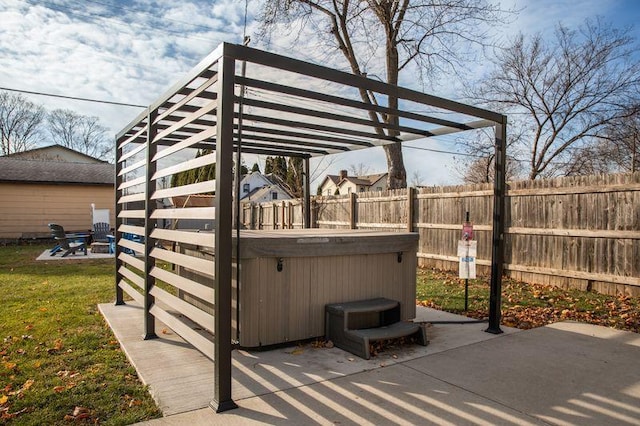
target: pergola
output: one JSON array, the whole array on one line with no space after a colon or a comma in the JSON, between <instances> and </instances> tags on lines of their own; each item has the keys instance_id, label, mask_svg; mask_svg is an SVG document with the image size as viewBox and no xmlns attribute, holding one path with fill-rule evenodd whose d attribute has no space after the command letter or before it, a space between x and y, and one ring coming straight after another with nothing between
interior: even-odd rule
<instances>
[{"instance_id":1,"label":"pergola","mask_svg":"<svg viewBox=\"0 0 640 426\"><path fill-rule=\"evenodd\" d=\"M408 141L423 143L429 137L487 127L495 128L495 173L489 332L500 333L500 298L503 257L503 220L504 212L506 116L494 112L294 59L243 46L223 43L117 135L116 172L116 304L123 304L125 292L144 307L144 339L154 338L156 317L214 361L215 387L212 408L220 412L235 407L231 394L233 297L232 290L233 258L234 154L239 165L241 153L298 157L304 160L305 189L304 204L305 228L310 224L309 158ZM158 201L169 197L215 193L215 207L158 208ZM178 186L167 185L172 175L212 164L216 167L215 179ZM157 228L158 220L215 219L213 232ZM157 266L156 261L167 262L205 274L213 281L213 289ZM208 248L215 253L213 262L162 248L171 243L189 243ZM214 316L167 292L167 286L212 303L215 308ZM185 322L185 317L210 333L198 332ZM375 94L377 102L363 102L363 93ZM194 158L193 149L203 150L204 154Z\"/></svg>"}]
</instances>

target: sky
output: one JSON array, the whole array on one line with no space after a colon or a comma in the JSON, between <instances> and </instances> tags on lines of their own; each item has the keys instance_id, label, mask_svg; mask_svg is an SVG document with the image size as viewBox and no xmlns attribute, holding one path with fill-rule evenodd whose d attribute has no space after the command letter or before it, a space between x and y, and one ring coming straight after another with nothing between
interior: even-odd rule
<instances>
[{"instance_id":1,"label":"sky","mask_svg":"<svg viewBox=\"0 0 640 426\"><path fill-rule=\"evenodd\" d=\"M253 37L250 45L307 61L345 68L345 63L337 52L335 56L320 55L307 38L294 39L295 34L274 36L268 45L256 37L261 0L190 0L172 1L150 0L85 0L81 2L65 0L0 0L0 88L53 94L144 106L149 105L222 42L241 43L245 33ZM569 27L576 27L586 19L600 16L618 28L631 26L640 19L640 1L630 0L510 0L501 2L501 6L518 10L508 24L494 30L499 40L507 41L520 32L550 34L559 22ZM410 184L418 178L421 185L440 185L461 183L454 155L404 148L405 165ZM143 107L116 105L25 94L28 99L49 109L63 108L98 117L114 136L142 111ZM323 163L311 163L316 172L312 192L324 173L337 174L339 170L361 165L371 174L386 171L386 160L381 147L328 157ZM445 81L428 88L430 94L462 101L458 85ZM427 145L430 149L458 152L457 137L450 135L431 139ZM486 62L470 66L468 78L473 81L487 71ZM402 76L401 84L417 90L424 90L410 75ZM640 28L634 27L631 34L640 40ZM256 159L247 159L249 168Z\"/></svg>"}]
</instances>

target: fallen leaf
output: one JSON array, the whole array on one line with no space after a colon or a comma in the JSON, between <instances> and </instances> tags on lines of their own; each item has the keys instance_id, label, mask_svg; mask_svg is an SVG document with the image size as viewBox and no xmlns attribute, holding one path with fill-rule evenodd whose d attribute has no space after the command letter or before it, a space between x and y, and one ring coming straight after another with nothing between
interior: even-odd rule
<instances>
[{"instance_id":1,"label":"fallen leaf","mask_svg":"<svg viewBox=\"0 0 640 426\"><path fill-rule=\"evenodd\" d=\"M8 362L4 362L4 365L7 370L14 370L17 366L17 364L16 363Z\"/></svg>"},{"instance_id":2,"label":"fallen leaf","mask_svg":"<svg viewBox=\"0 0 640 426\"><path fill-rule=\"evenodd\" d=\"M138 406L142 404L142 401L135 399L131 399L131 402L130 400L129 404L130 409L132 406Z\"/></svg>"},{"instance_id":3,"label":"fallen leaf","mask_svg":"<svg viewBox=\"0 0 640 426\"><path fill-rule=\"evenodd\" d=\"M3 394L0 397L0 405L2 405L6 404L8 400L8 396L7 396Z\"/></svg>"},{"instance_id":4,"label":"fallen leaf","mask_svg":"<svg viewBox=\"0 0 640 426\"><path fill-rule=\"evenodd\" d=\"M46 312L48 309L46 307L42 307L38 309L42 312Z\"/></svg>"},{"instance_id":5,"label":"fallen leaf","mask_svg":"<svg viewBox=\"0 0 640 426\"><path fill-rule=\"evenodd\" d=\"M25 330L27 330L28 331L33 329L35 327L31 324L30 324L26 326L25 325Z\"/></svg>"},{"instance_id":6,"label":"fallen leaf","mask_svg":"<svg viewBox=\"0 0 640 426\"><path fill-rule=\"evenodd\" d=\"M73 415L74 417L78 417L78 416L83 414L87 414L91 411L89 409L84 407L77 406L74 408Z\"/></svg>"},{"instance_id":7,"label":"fallen leaf","mask_svg":"<svg viewBox=\"0 0 640 426\"><path fill-rule=\"evenodd\" d=\"M29 390L32 386L34 384L34 380L32 379L28 379L23 385L21 390L24 391Z\"/></svg>"},{"instance_id":8,"label":"fallen leaf","mask_svg":"<svg viewBox=\"0 0 640 426\"><path fill-rule=\"evenodd\" d=\"M53 389L53 391L56 393L60 393L67 389L66 388L65 386L55 386Z\"/></svg>"}]
</instances>

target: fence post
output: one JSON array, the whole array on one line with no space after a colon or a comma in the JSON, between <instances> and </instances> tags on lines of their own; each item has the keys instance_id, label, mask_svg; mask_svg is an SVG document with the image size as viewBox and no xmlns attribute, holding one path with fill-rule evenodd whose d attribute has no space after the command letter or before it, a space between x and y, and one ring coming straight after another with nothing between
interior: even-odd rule
<instances>
[{"instance_id":1,"label":"fence post","mask_svg":"<svg viewBox=\"0 0 640 426\"><path fill-rule=\"evenodd\" d=\"M286 228L285 215L285 204L284 199L281 203L281 229L285 229Z\"/></svg>"},{"instance_id":2,"label":"fence post","mask_svg":"<svg viewBox=\"0 0 640 426\"><path fill-rule=\"evenodd\" d=\"M413 232L414 212L414 207L415 187L409 187L407 191L407 232Z\"/></svg>"},{"instance_id":3,"label":"fence post","mask_svg":"<svg viewBox=\"0 0 640 426\"><path fill-rule=\"evenodd\" d=\"M350 196L350 229L356 229L357 227L356 208L357 210L356 200L357 194L351 191Z\"/></svg>"},{"instance_id":4,"label":"fence post","mask_svg":"<svg viewBox=\"0 0 640 426\"><path fill-rule=\"evenodd\" d=\"M273 203L272 204L271 206L272 210L272 229L275 230L277 229L277 204Z\"/></svg>"}]
</instances>

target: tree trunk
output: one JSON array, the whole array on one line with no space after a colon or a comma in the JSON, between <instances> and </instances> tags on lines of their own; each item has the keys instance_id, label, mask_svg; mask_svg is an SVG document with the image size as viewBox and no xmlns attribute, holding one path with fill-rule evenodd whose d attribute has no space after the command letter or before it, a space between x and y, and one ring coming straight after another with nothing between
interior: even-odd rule
<instances>
[{"instance_id":1,"label":"tree trunk","mask_svg":"<svg viewBox=\"0 0 640 426\"><path fill-rule=\"evenodd\" d=\"M384 146L387 161L388 171L387 185L389 189L393 189L406 188L407 184L406 171L403 159L402 147L400 142L395 143ZM387 46L386 44L387 59L386 63L387 67L387 83L396 86L398 85L399 63L399 59L397 47L391 34L387 33ZM394 96L389 96L388 102L389 108L393 110L398 108L398 98ZM396 115L388 115L385 121L389 124L399 125L399 117ZM395 130L389 129L387 133L391 136L399 136L400 132Z\"/></svg>"}]
</instances>

